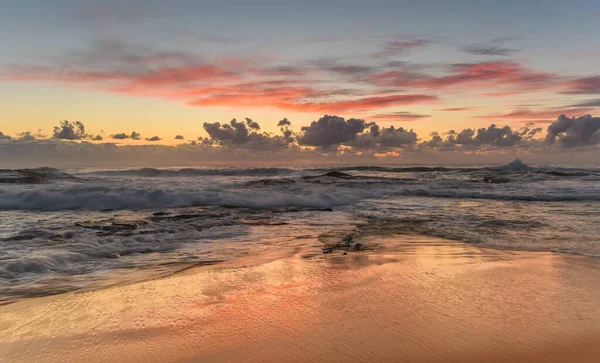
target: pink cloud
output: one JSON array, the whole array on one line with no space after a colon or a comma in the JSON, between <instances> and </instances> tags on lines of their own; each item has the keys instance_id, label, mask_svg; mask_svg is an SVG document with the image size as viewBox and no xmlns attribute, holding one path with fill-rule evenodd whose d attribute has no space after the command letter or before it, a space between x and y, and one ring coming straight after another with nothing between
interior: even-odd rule
<instances>
[{"instance_id":1,"label":"pink cloud","mask_svg":"<svg viewBox=\"0 0 600 363\"><path fill-rule=\"evenodd\" d=\"M457 64L452 66L449 75L436 77L404 70L382 72L369 77L373 83L380 86L411 87L434 89L448 87L471 87L475 84L498 86L512 86L521 89L535 90L545 87L557 80L557 76L550 73L537 72L524 67L514 61L497 61L466 64Z\"/></svg>"},{"instance_id":2,"label":"pink cloud","mask_svg":"<svg viewBox=\"0 0 600 363\"><path fill-rule=\"evenodd\" d=\"M590 77L586 77L580 78L570 81L568 81L565 85L567 89L564 93L571 94L600 94L600 76L592 76Z\"/></svg>"}]
</instances>

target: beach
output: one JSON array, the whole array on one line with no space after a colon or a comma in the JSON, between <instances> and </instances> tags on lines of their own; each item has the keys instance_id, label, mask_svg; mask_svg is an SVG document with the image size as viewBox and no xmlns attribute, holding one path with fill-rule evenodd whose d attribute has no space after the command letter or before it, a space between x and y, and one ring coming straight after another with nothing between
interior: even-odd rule
<instances>
[{"instance_id":1,"label":"beach","mask_svg":"<svg viewBox=\"0 0 600 363\"><path fill-rule=\"evenodd\" d=\"M600 355L600 271L598 258L546 252L523 252L486 249L464 243L417 235L370 235L364 244L378 246L372 251L322 254L318 241L309 239L275 256L247 256L227 263L201 267L158 279L37 299L27 299L0 307L0 361L13 362L179 362L183 361L222 362L366 362L548 361L593 362Z\"/></svg>"}]
</instances>

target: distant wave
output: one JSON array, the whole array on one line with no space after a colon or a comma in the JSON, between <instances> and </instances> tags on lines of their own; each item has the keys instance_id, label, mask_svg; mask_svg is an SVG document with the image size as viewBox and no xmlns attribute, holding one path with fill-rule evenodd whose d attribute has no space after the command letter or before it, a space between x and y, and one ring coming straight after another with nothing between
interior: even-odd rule
<instances>
[{"instance_id":1,"label":"distant wave","mask_svg":"<svg viewBox=\"0 0 600 363\"><path fill-rule=\"evenodd\" d=\"M31 169L0 169L0 184L41 184L56 180L78 181L82 181L84 180L71 174L64 172L59 169L44 167Z\"/></svg>"},{"instance_id":2,"label":"distant wave","mask_svg":"<svg viewBox=\"0 0 600 363\"><path fill-rule=\"evenodd\" d=\"M83 174L106 176L126 176L149 177L183 177L206 176L275 176L293 172L293 169L283 168L247 168L235 169L231 168L211 169L184 168L180 169L167 169L144 168L140 169L106 170L90 172Z\"/></svg>"}]
</instances>

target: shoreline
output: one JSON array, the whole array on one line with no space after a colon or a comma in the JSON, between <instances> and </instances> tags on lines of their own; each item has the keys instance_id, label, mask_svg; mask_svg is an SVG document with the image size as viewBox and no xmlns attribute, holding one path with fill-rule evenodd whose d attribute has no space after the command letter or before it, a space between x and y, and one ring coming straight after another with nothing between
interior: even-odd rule
<instances>
[{"instance_id":1,"label":"shoreline","mask_svg":"<svg viewBox=\"0 0 600 363\"><path fill-rule=\"evenodd\" d=\"M197 361L321 361L505 361L509 360L590 361L600 354L600 312L597 308L600 294L595 287L600 283L600 264L597 258L546 252L519 252L481 248L465 243L413 235L368 236L385 247L378 251L308 256L299 251L292 255L259 259L248 257L235 262L199 267L166 277L91 290L25 300L0 307L0 361Z\"/></svg>"}]
</instances>

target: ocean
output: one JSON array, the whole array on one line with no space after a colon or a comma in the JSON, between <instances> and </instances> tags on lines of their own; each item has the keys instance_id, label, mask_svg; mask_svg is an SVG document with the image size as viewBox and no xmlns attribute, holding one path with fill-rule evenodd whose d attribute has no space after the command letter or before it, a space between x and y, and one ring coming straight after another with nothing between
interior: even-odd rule
<instances>
[{"instance_id":1,"label":"ocean","mask_svg":"<svg viewBox=\"0 0 600 363\"><path fill-rule=\"evenodd\" d=\"M600 166L531 166L516 160L505 166L458 167L402 166L278 167L237 168L225 167L154 169L57 169L49 168L0 170L0 301L5 303L36 296L44 296L164 275L192 267L220 263L249 255L269 254L276 250L297 248L299 241L305 241L319 249L319 242L356 240L379 233L420 234L475 244L481 247L509 250L558 252L600 257Z\"/></svg>"}]
</instances>

